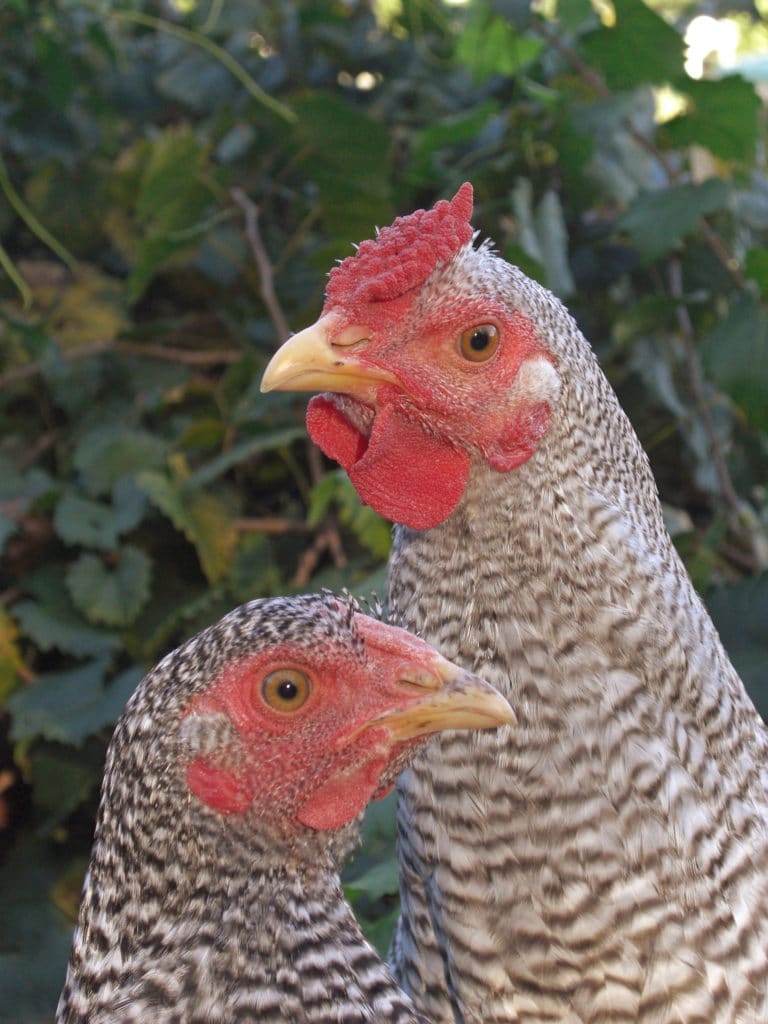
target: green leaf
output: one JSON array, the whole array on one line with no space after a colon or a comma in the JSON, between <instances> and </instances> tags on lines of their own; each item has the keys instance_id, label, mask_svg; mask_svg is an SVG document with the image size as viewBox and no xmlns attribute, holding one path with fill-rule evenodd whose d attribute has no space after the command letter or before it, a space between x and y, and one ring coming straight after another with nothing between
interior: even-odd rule
<instances>
[{"instance_id":1,"label":"green leaf","mask_svg":"<svg viewBox=\"0 0 768 1024\"><path fill-rule=\"evenodd\" d=\"M145 223L161 224L167 228L177 227L184 223L189 194L196 189L194 176L202 163L204 148L191 130L182 128L168 130L153 140L148 161L142 175L136 210L139 219Z\"/></svg>"},{"instance_id":2,"label":"green leaf","mask_svg":"<svg viewBox=\"0 0 768 1024\"><path fill-rule=\"evenodd\" d=\"M590 0L566 0L566 2L559 2L557 9L557 19L560 26L569 32L574 33L585 25L596 21L596 16Z\"/></svg>"},{"instance_id":3,"label":"green leaf","mask_svg":"<svg viewBox=\"0 0 768 1024\"><path fill-rule=\"evenodd\" d=\"M723 159L745 161L753 156L758 134L758 119L761 103L753 85L735 74L715 80L695 80L688 77L675 83L676 88L690 99L690 110L666 123L659 132L668 145L677 148L690 145L698 145L709 149L711 153Z\"/></svg>"},{"instance_id":4,"label":"green leaf","mask_svg":"<svg viewBox=\"0 0 768 1024\"><path fill-rule=\"evenodd\" d=\"M336 505L341 522L350 527L357 538L374 556L380 559L386 558L390 550L392 538L391 525L368 506L363 505L354 487L346 474L341 470L336 470L327 474L311 491L308 518L309 525L317 525L332 504Z\"/></svg>"},{"instance_id":5,"label":"green leaf","mask_svg":"<svg viewBox=\"0 0 768 1024\"><path fill-rule=\"evenodd\" d=\"M0 706L17 686L23 677L28 677L32 674L26 668L18 643L19 630L15 620L4 610L0 607Z\"/></svg>"},{"instance_id":6,"label":"green leaf","mask_svg":"<svg viewBox=\"0 0 768 1024\"><path fill-rule=\"evenodd\" d=\"M39 832L48 832L87 799L100 782L102 774L102 765L89 762L71 748L51 745L33 753L29 775L29 780L33 788L36 805L44 816Z\"/></svg>"},{"instance_id":7,"label":"green leaf","mask_svg":"<svg viewBox=\"0 0 768 1024\"><path fill-rule=\"evenodd\" d=\"M11 735L15 743L40 736L52 741L78 746L90 735L107 726L114 724L141 677L143 672L136 667L120 674L108 686L104 685L106 659L97 659L75 669L40 675L35 684L11 697L7 705L12 717Z\"/></svg>"},{"instance_id":8,"label":"green leaf","mask_svg":"<svg viewBox=\"0 0 768 1024\"><path fill-rule=\"evenodd\" d=\"M747 276L757 283L760 290L761 295L764 300L768 300L768 249L764 248L752 248L746 255L744 269Z\"/></svg>"},{"instance_id":9,"label":"green leaf","mask_svg":"<svg viewBox=\"0 0 768 1024\"><path fill-rule=\"evenodd\" d=\"M644 259L650 261L669 251L686 235L695 229L700 218L723 208L727 202L728 190L726 184L718 179L711 179L699 185L680 185L654 191L643 192L632 202L619 222L619 227L628 233Z\"/></svg>"},{"instance_id":10,"label":"green leaf","mask_svg":"<svg viewBox=\"0 0 768 1024\"><path fill-rule=\"evenodd\" d=\"M55 489L55 483L51 476L43 470L35 468L25 473L18 472L12 460L0 450L0 500L19 501L17 500L33 501Z\"/></svg>"},{"instance_id":11,"label":"green leaf","mask_svg":"<svg viewBox=\"0 0 768 1024\"><path fill-rule=\"evenodd\" d=\"M116 626L126 626L133 622L149 598L152 567L151 559L141 550L131 545L126 545L108 562L95 555L83 553L67 572L67 584L75 606L90 620Z\"/></svg>"},{"instance_id":12,"label":"green leaf","mask_svg":"<svg viewBox=\"0 0 768 1024\"><path fill-rule=\"evenodd\" d=\"M104 550L110 550L115 546L120 535L138 524L146 506L146 496L127 478L121 478L113 488L113 504L109 505L82 497L72 492L66 493L56 507L54 515L54 526L58 535L65 543Z\"/></svg>"},{"instance_id":13,"label":"green leaf","mask_svg":"<svg viewBox=\"0 0 768 1024\"><path fill-rule=\"evenodd\" d=\"M768 573L760 576L716 588L707 594L706 602L724 645L763 717L768 719L768 631L766 627L766 609L768 605Z\"/></svg>"},{"instance_id":14,"label":"green leaf","mask_svg":"<svg viewBox=\"0 0 768 1024\"><path fill-rule=\"evenodd\" d=\"M614 27L601 27L581 37L579 48L590 66L601 73L611 90L631 89L644 84L661 84L678 78L682 71L683 40L676 30L641 0L622 0L614 5L616 19Z\"/></svg>"},{"instance_id":15,"label":"green leaf","mask_svg":"<svg viewBox=\"0 0 768 1024\"><path fill-rule=\"evenodd\" d=\"M13 612L25 636L34 642L41 651L57 650L80 657L105 654L114 650L119 644L119 636L87 625L74 611L69 602L49 606L33 601L21 601L13 606Z\"/></svg>"},{"instance_id":16,"label":"green leaf","mask_svg":"<svg viewBox=\"0 0 768 1024\"><path fill-rule=\"evenodd\" d=\"M113 508L102 503L80 497L73 493L68 493L58 502L54 515L54 526L59 537L68 544L108 550L115 546L118 535Z\"/></svg>"},{"instance_id":17,"label":"green leaf","mask_svg":"<svg viewBox=\"0 0 768 1024\"><path fill-rule=\"evenodd\" d=\"M229 577L229 583L233 598L242 604L254 598L279 592L281 583L280 570L273 557L272 546L269 539L262 534L252 534L241 537L233 561Z\"/></svg>"},{"instance_id":18,"label":"green leaf","mask_svg":"<svg viewBox=\"0 0 768 1024\"><path fill-rule=\"evenodd\" d=\"M493 14L486 4L475 4L468 22L458 39L456 50L456 58L467 67L477 81L483 81L495 74L514 76L532 64L539 56L544 46L542 39L520 33L504 18Z\"/></svg>"},{"instance_id":19,"label":"green leaf","mask_svg":"<svg viewBox=\"0 0 768 1024\"><path fill-rule=\"evenodd\" d=\"M1 555L7 540L17 531L18 527L17 521L0 510L0 555Z\"/></svg>"},{"instance_id":20,"label":"green leaf","mask_svg":"<svg viewBox=\"0 0 768 1024\"><path fill-rule=\"evenodd\" d=\"M148 159L141 175L136 206L136 215L143 234L135 264L128 280L128 293L133 301L139 297L154 274L178 252L196 243L197 225L212 200L212 194L205 180L209 170L207 146L187 127L167 129L152 141Z\"/></svg>"},{"instance_id":21,"label":"green leaf","mask_svg":"<svg viewBox=\"0 0 768 1024\"><path fill-rule=\"evenodd\" d=\"M3 909L3 926L0 930L0 1024L40 1024L51 1021L63 980L72 939L72 924L56 906L51 895L62 873L61 855L48 843L33 841L26 835L21 835L5 857L0 878L0 905Z\"/></svg>"},{"instance_id":22,"label":"green leaf","mask_svg":"<svg viewBox=\"0 0 768 1024\"><path fill-rule=\"evenodd\" d=\"M411 164L408 176L409 182L415 187L428 187L441 177L440 156L442 151L454 146L474 140L498 109L497 103L488 99L469 112L444 118L429 125L416 134L412 146Z\"/></svg>"},{"instance_id":23,"label":"green leaf","mask_svg":"<svg viewBox=\"0 0 768 1024\"><path fill-rule=\"evenodd\" d=\"M299 427L291 427L272 431L247 439L233 446L209 461L191 475L185 485L188 488L202 487L207 485L230 469L251 459L256 455L286 446L305 435L304 429Z\"/></svg>"},{"instance_id":24,"label":"green leaf","mask_svg":"<svg viewBox=\"0 0 768 1024\"><path fill-rule=\"evenodd\" d=\"M91 431L82 438L75 452L74 461L75 468L80 472L85 489L93 497L107 494L123 477L133 477L140 471L161 466L165 461L168 449L167 443L155 435L139 430L127 430L120 427L104 427Z\"/></svg>"},{"instance_id":25,"label":"green leaf","mask_svg":"<svg viewBox=\"0 0 768 1024\"><path fill-rule=\"evenodd\" d=\"M237 527L223 502L211 495L187 486L187 481L177 481L164 474L156 472L146 472L139 475L138 482L150 499L173 523L195 547L202 569L211 583L219 582L230 569L238 539Z\"/></svg>"},{"instance_id":26,"label":"green leaf","mask_svg":"<svg viewBox=\"0 0 768 1024\"><path fill-rule=\"evenodd\" d=\"M575 286L568 262L568 236L563 213L558 196L553 190L547 189L535 210L533 203L533 186L528 178L519 178L513 190L512 199L518 228L520 245L529 259L533 260L545 269L546 274L544 283L559 297L564 298L573 293Z\"/></svg>"},{"instance_id":27,"label":"green leaf","mask_svg":"<svg viewBox=\"0 0 768 1024\"><path fill-rule=\"evenodd\" d=\"M377 863L345 885L345 890L350 898L355 898L364 893L371 899L377 899L385 895L399 893L399 868L395 857L391 859Z\"/></svg>"},{"instance_id":28,"label":"green leaf","mask_svg":"<svg viewBox=\"0 0 768 1024\"><path fill-rule=\"evenodd\" d=\"M399 900L396 906L383 915L369 920L356 909L357 915L367 939L377 950L382 958L387 958L392 939L400 914Z\"/></svg>"},{"instance_id":29,"label":"green leaf","mask_svg":"<svg viewBox=\"0 0 768 1024\"><path fill-rule=\"evenodd\" d=\"M334 238L347 243L371 236L372 225L389 223L392 218L391 191L389 175L389 134L384 126L340 97L318 93L307 95L294 103L294 109L300 119L295 131L300 145L303 149L308 172L319 190L323 221Z\"/></svg>"},{"instance_id":30,"label":"green leaf","mask_svg":"<svg viewBox=\"0 0 768 1024\"><path fill-rule=\"evenodd\" d=\"M741 294L734 299L727 315L701 343L701 357L706 372L738 405L751 425L758 430L768 431L768 313L762 305L749 295Z\"/></svg>"}]
</instances>

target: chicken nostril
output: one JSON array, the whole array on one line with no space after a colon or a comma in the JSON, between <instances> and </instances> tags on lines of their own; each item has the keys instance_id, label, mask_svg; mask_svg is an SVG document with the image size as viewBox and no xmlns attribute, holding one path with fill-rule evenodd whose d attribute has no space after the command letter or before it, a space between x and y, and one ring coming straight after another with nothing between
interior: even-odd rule
<instances>
[{"instance_id":1,"label":"chicken nostril","mask_svg":"<svg viewBox=\"0 0 768 1024\"><path fill-rule=\"evenodd\" d=\"M332 348L356 349L367 344L370 340L368 332L356 325L352 325L335 335L331 343Z\"/></svg>"}]
</instances>

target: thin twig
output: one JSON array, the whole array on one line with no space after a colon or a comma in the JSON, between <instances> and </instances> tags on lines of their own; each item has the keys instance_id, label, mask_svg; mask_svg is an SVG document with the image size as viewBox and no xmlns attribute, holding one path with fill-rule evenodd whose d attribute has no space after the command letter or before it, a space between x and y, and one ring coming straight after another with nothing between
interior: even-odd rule
<instances>
[{"instance_id":1,"label":"thin twig","mask_svg":"<svg viewBox=\"0 0 768 1024\"><path fill-rule=\"evenodd\" d=\"M267 93L232 55L205 35L155 16L131 10L113 8L108 11L108 16L137 24L172 35L206 51L226 68L244 87L256 101L290 124L294 124L298 119L294 111ZM92 10L96 10L95 5L87 4Z\"/></svg>"},{"instance_id":2,"label":"thin twig","mask_svg":"<svg viewBox=\"0 0 768 1024\"><path fill-rule=\"evenodd\" d=\"M329 522L318 532L312 544L302 555L293 580L294 587L304 587L311 578L324 551L329 551L337 568L343 569L347 564L347 558L341 546L337 528L334 524Z\"/></svg>"},{"instance_id":3,"label":"thin twig","mask_svg":"<svg viewBox=\"0 0 768 1024\"><path fill-rule=\"evenodd\" d=\"M278 535L292 532L305 533L312 532L313 528L303 521L297 520L291 520L274 516L266 516L264 517L251 517L238 519L235 523L236 528L240 534L255 533L263 533Z\"/></svg>"},{"instance_id":4,"label":"thin twig","mask_svg":"<svg viewBox=\"0 0 768 1024\"><path fill-rule=\"evenodd\" d=\"M266 307L280 342L286 340L291 332L286 318L275 292L274 285L274 272L262 238L259 226L259 207L251 201L241 188L232 188L230 194L243 213L245 221L245 231L258 271L261 297Z\"/></svg>"},{"instance_id":5,"label":"thin twig","mask_svg":"<svg viewBox=\"0 0 768 1024\"><path fill-rule=\"evenodd\" d=\"M22 472L26 471L46 453L55 446L60 437L60 433L58 429L54 428L46 432L31 445L18 460L18 469Z\"/></svg>"},{"instance_id":6,"label":"thin twig","mask_svg":"<svg viewBox=\"0 0 768 1024\"><path fill-rule=\"evenodd\" d=\"M136 355L163 361L179 363L191 366L205 366L221 364L232 364L238 362L242 357L242 352L235 350L192 350L176 347L126 341L121 341L114 344L115 351L124 354Z\"/></svg>"},{"instance_id":7,"label":"thin twig","mask_svg":"<svg viewBox=\"0 0 768 1024\"><path fill-rule=\"evenodd\" d=\"M259 207L239 188L232 188L231 193L233 200L242 210L245 221L245 232L258 270L260 294L280 341L284 341L291 333L289 325L275 292L274 283L274 269L266 249L259 227ZM325 551L329 552L337 568L343 568L348 564L336 518L330 513L325 516L310 545L301 556L293 581L295 586L302 587L307 584ZM318 484L325 474L320 450L309 440L306 449L311 482L313 486Z\"/></svg>"},{"instance_id":8,"label":"thin twig","mask_svg":"<svg viewBox=\"0 0 768 1024\"><path fill-rule=\"evenodd\" d=\"M610 97L611 93L601 75L588 65L583 60L556 32L552 31L539 19L532 19L532 28L568 62L584 81L603 99ZM737 285L743 288L747 283L738 261L729 250L725 242L704 217L698 221L698 226L707 245ZM635 143L655 159L666 174L669 181L673 183L680 181L681 173L651 138L636 128L629 118L625 118L623 123L626 130Z\"/></svg>"},{"instance_id":9,"label":"thin twig","mask_svg":"<svg viewBox=\"0 0 768 1024\"><path fill-rule=\"evenodd\" d=\"M189 350L177 347L127 341L110 341L97 342L75 348L62 350L60 356L63 361L69 363L87 359L108 352L138 356L173 363L179 363L191 366L205 366L236 363L241 357L241 353L234 350ZM0 392L22 381L34 377L44 372L45 364L41 362L33 362L10 370L0 375Z\"/></svg>"}]
</instances>

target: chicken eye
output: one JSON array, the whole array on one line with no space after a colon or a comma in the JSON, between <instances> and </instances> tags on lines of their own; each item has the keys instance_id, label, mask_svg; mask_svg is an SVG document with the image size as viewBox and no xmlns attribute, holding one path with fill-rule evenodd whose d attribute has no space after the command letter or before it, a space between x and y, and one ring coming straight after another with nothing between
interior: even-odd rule
<instances>
[{"instance_id":1,"label":"chicken eye","mask_svg":"<svg viewBox=\"0 0 768 1024\"><path fill-rule=\"evenodd\" d=\"M291 713L299 709L306 701L309 695L311 687L309 678L303 673L294 669L277 669L264 678L261 688L261 694L266 704L274 710L285 713Z\"/></svg>"},{"instance_id":2,"label":"chicken eye","mask_svg":"<svg viewBox=\"0 0 768 1024\"><path fill-rule=\"evenodd\" d=\"M499 332L494 324L487 323L475 326L463 332L459 340L459 349L462 356L472 362L483 362L489 359L497 349L499 340Z\"/></svg>"}]
</instances>

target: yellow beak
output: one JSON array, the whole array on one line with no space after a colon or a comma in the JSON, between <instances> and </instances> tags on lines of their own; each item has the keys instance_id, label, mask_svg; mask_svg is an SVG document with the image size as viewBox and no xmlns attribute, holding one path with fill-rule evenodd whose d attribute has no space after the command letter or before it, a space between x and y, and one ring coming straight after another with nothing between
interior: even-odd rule
<instances>
[{"instance_id":1,"label":"yellow beak","mask_svg":"<svg viewBox=\"0 0 768 1024\"><path fill-rule=\"evenodd\" d=\"M403 691L404 702L402 706L379 715L360 726L345 738L344 745L370 728L386 728L394 744L443 730L489 729L504 725L516 725L516 717L507 700L486 681L435 654L431 672L422 665L412 671L405 670L396 685Z\"/></svg>"},{"instance_id":2,"label":"yellow beak","mask_svg":"<svg viewBox=\"0 0 768 1024\"><path fill-rule=\"evenodd\" d=\"M356 357L355 348L367 339L368 332L355 324L338 331L338 318L333 314L326 314L314 324L289 338L275 354L265 370L261 385L262 393L274 390L309 391L329 391L366 396L372 395L377 387L383 383L396 383L396 378L384 370L367 366Z\"/></svg>"}]
</instances>

